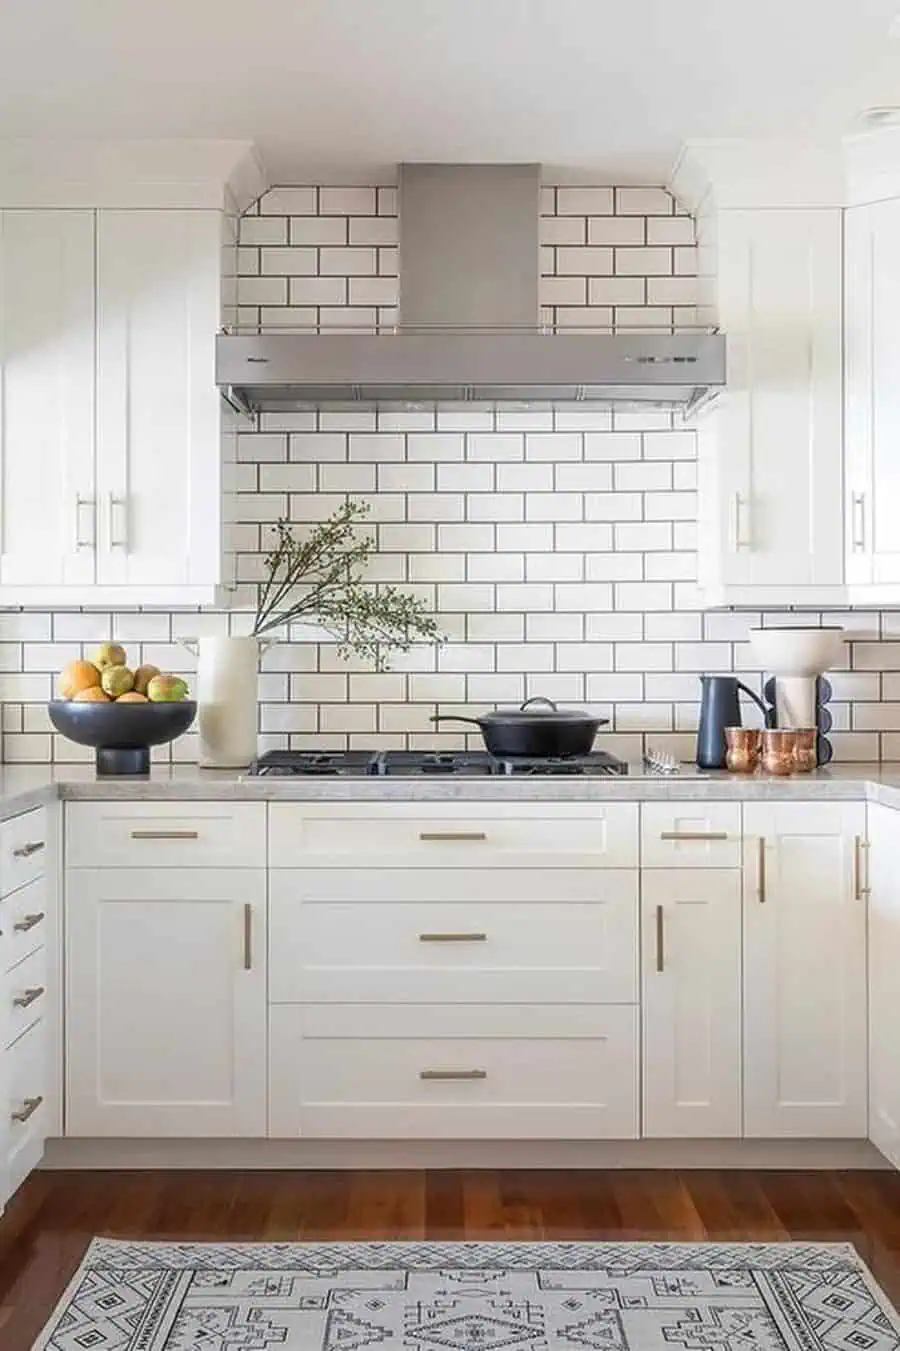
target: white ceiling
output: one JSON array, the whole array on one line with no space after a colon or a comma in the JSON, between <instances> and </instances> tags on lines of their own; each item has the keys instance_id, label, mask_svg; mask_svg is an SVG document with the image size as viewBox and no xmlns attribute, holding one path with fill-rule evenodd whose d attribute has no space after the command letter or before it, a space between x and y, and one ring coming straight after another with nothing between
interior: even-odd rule
<instances>
[{"instance_id":1,"label":"white ceiling","mask_svg":"<svg viewBox=\"0 0 900 1351\"><path fill-rule=\"evenodd\" d=\"M221 137L256 140L272 182L385 173L398 161L540 161L555 171L610 181L662 181L683 139L706 137L836 135L851 129L860 109L876 103L900 104L900 42L888 37L900 0L492 0L127 0L6 0L0 30L0 137Z\"/></svg>"}]
</instances>

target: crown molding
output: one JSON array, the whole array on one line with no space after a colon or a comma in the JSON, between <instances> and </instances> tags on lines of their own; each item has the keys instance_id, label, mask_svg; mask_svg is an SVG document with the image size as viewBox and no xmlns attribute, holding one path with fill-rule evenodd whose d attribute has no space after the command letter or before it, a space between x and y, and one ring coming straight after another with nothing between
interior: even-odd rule
<instances>
[{"instance_id":1,"label":"crown molding","mask_svg":"<svg viewBox=\"0 0 900 1351\"><path fill-rule=\"evenodd\" d=\"M843 143L846 167L846 204L851 207L881 200L900 197L900 126L890 125L846 137Z\"/></svg>"},{"instance_id":2,"label":"crown molding","mask_svg":"<svg viewBox=\"0 0 900 1351\"><path fill-rule=\"evenodd\" d=\"M680 151L668 185L675 198L693 215L714 211L736 209L833 208L842 206L844 201L844 165L841 145L772 140L707 140L686 142Z\"/></svg>"}]
</instances>

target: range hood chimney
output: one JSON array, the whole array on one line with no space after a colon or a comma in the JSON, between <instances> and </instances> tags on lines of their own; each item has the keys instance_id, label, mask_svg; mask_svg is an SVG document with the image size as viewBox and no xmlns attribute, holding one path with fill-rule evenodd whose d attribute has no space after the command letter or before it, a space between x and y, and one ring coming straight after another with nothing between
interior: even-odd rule
<instances>
[{"instance_id":1,"label":"range hood chimney","mask_svg":"<svg viewBox=\"0 0 900 1351\"><path fill-rule=\"evenodd\" d=\"M400 175L400 302L397 328L373 333L342 331L224 333L217 338L217 382L229 401L247 412L292 410L329 403L368 402L589 400L693 409L725 384L725 345L722 336L699 330L665 333L553 330L542 324L539 300L540 165L402 165Z\"/></svg>"}]
</instances>

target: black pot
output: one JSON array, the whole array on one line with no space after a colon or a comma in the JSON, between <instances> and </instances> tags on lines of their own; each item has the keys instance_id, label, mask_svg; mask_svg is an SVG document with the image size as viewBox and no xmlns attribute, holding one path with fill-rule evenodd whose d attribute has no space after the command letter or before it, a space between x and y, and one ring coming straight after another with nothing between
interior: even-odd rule
<instances>
[{"instance_id":1,"label":"black pot","mask_svg":"<svg viewBox=\"0 0 900 1351\"><path fill-rule=\"evenodd\" d=\"M598 728L609 721L577 710L559 709L551 700L536 696L515 709L501 709L476 718L460 715L433 715L430 720L434 722L453 721L477 725L481 731L487 751L495 757L520 757L539 758L583 755L591 751ZM544 705L538 711L530 707L535 704Z\"/></svg>"}]
</instances>

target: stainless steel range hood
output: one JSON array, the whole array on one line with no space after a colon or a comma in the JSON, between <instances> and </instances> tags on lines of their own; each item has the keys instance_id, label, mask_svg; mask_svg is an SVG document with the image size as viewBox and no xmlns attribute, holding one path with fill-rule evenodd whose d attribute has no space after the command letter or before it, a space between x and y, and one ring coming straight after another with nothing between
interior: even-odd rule
<instances>
[{"instance_id":1,"label":"stainless steel range hood","mask_svg":"<svg viewBox=\"0 0 900 1351\"><path fill-rule=\"evenodd\" d=\"M217 337L217 382L231 402L247 411L283 411L335 402L598 400L691 409L724 386L726 344L720 335L701 330L661 333L555 330L542 320L538 297L540 166L403 165L400 178L400 319L389 332L307 331L230 332Z\"/></svg>"}]
</instances>

